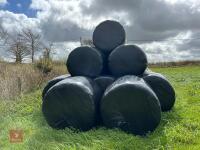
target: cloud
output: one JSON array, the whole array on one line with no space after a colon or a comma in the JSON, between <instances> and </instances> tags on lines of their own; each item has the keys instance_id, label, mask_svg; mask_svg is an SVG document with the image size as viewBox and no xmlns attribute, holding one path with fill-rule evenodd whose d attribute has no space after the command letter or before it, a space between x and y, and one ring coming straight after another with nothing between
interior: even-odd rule
<instances>
[{"instance_id":1,"label":"cloud","mask_svg":"<svg viewBox=\"0 0 200 150\"><path fill-rule=\"evenodd\" d=\"M80 37L91 38L94 28L102 21L108 19L113 19L119 21L124 25L127 35L127 42L139 45L145 50L150 60L166 61L192 59L200 58L200 49L199 51L200 43L200 0L122 0L74 0L33 0L29 8L32 9L37 10L36 18L29 18L23 14L16 14L6 11L0 11L0 23L11 32L27 26L39 31L43 34L44 40L54 42L56 49L59 49L58 56L60 56L64 53L68 53L67 49L71 46L71 50L79 42Z\"/></svg>"},{"instance_id":2,"label":"cloud","mask_svg":"<svg viewBox=\"0 0 200 150\"><path fill-rule=\"evenodd\" d=\"M0 6L3 6L7 4L7 0L0 0Z\"/></svg>"},{"instance_id":3,"label":"cloud","mask_svg":"<svg viewBox=\"0 0 200 150\"><path fill-rule=\"evenodd\" d=\"M19 7L19 8L23 6L19 3L17 3L17 7Z\"/></svg>"},{"instance_id":4,"label":"cloud","mask_svg":"<svg viewBox=\"0 0 200 150\"><path fill-rule=\"evenodd\" d=\"M50 40L53 40L58 42L70 40L69 41L79 40L80 37L91 38L92 36L92 32L94 29L94 27L102 21L106 19L124 20L122 19L126 17L126 13L122 11L120 12L113 12L109 14L111 15L105 16L99 16L94 18L94 17L92 13L87 14L84 9L90 6L92 1L88 0L87 2L79 0L67 0L69 1L61 0L40 0L42 1L37 0L33 0L31 5L30 8L38 10L37 17L40 20L41 24L40 24L45 36Z\"/></svg>"},{"instance_id":5,"label":"cloud","mask_svg":"<svg viewBox=\"0 0 200 150\"><path fill-rule=\"evenodd\" d=\"M57 42L59 43L55 43L53 46L54 50L54 54L53 58L56 59L58 59L66 61L69 54L72 50L79 46L80 46L80 42Z\"/></svg>"},{"instance_id":6,"label":"cloud","mask_svg":"<svg viewBox=\"0 0 200 150\"><path fill-rule=\"evenodd\" d=\"M45 37L47 37L48 40L53 41L60 42L69 41L80 40L78 39L82 36L86 36L87 37L91 33L90 28L90 18L89 18L81 13L80 2L78 1L74 1L70 0L68 1L60 0L50 1L44 0L40 1L36 0L33 0L33 1L30 7L33 9L37 9L38 10L37 17L40 21L40 25Z\"/></svg>"},{"instance_id":7,"label":"cloud","mask_svg":"<svg viewBox=\"0 0 200 150\"><path fill-rule=\"evenodd\" d=\"M35 30L39 30L39 23L40 21L38 19L34 18L28 18L26 15L22 14L17 14L7 11L0 10L0 24L10 33L16 33L14 32L19 31L24 28L31 28Z\"/></svg>"},{"instance_id":8,"label":"cloud","mask_svg":"<svg viewBox=\"0 0 200 150\"><path fill-rule=\"evenodd\" d=\"M85 7L83 11L88 14L92 11L92 16L94 17L109 15L112 13L121 11L127 14L123 19L118 20L124 24L127 34L127 40L129 43L133 43L143 47L146 52L148 56L150 61L172 61L190 59L195 59L200 58L200 38L200 33L199 35L200 27L200 1L194 0L188 0L190 1L182 0L150 0L146 1L142 0L124 0L123 2L119 0L99 0L93 2L89 7ZM188 38L190 40L183 40Z\"/></svg>"},{"instance_id":9,"label":"cloud","mask_svg":"<svg viewBox=\"0 0 200 150\"><path fill-rule=\"evenodd\" d=\"M198 19L200 15L199 7L199 2L196 0L188 0L190 1L182 0L179 1L175 0L150 0L146 1L142 0L124 0L123 2L120 0L88 0L87 4L82 0L71 0L67 1L61 0L43 0L41 1L37 0L33 0L31 7L39 10L37 16L41 21L41 25L44 32L47 37L52 40L62 41L79 39L80 36L91 37L93 31L95 26L102 21L106 19L112 19L120 21L124 25L127 32L127 40L144 40L144 43L149 40L162 40L177 36L181 32L185 32L190 31L195 32L196 30L200 30L200 20Z\"/></svg>"},{"instance_id":10,"label":"cloud","mask_svg":"<svg viewBox=\"0 0 200 150\"><path fill-rule=\"evenodd\" d=\"M85 7L83 12L92 13L94 17L108 15L114 12L122 11L128 14L124 20L123 18L123 22L129 21L129 26L126 26L127 33L128 39L150 39L148 40L157 39L165 39L176 35L180 32L188 30L200 30L200 19L198 19L200 15L200 9L198 1L182 1L184 0L178 1L174 1L174 3L168 3L173 1L171 0L166 1L162 0L147 0L149 1L141 0L124 0L123 2L120 0L100 0L96 1L94 0L90 7ZM122 19L119 20L122 21Z\"/></svg>"},{"instance_id":11,"label":"cloud","mask_svg":"<svg viewBox=\"0 0 200 150\"><path fill-rule=\"evenodd\" d=\"M41 32L39 28L39 20L35 18L28 18L26 15L22 14L17 14L7 11L0 10L0 24L4 29L8 31L8 32L11 36L15 36L17 32L22 30L24 28L30 28L32 29L36 32ZM5 60L11 60L8 53L7 48L6 46L0 46L0 55L5 57Z\"/></svg>"}]
</instances>

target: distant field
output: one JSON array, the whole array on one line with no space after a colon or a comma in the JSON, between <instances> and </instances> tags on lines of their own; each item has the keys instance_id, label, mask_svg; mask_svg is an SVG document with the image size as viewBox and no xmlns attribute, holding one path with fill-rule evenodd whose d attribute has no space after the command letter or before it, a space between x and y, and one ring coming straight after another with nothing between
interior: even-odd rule
<instances>
[{"instance_id":1,"label":"distant field","mask_svg":"<svg viewBox=\"0 0 200 150\"><path fill-rule=\"evenodd\" d=\"M132 150L137 149L141 150L148 149L179 149L181 150L192 149L200 150L200 66L188 66L186 67L175 67L171 68L167 67L163 68L153 68L151 70L165 74L175 88L177 96L175 106L172 111L162 114L162 120L155 132L151 133L145 137L141 137L128 134L116 129L112 129L100 128L91 130L87 132L75 132L69 129L61 130L55 130L50 128L45 121L41 112L41 90L37 90L25 95L14 101L0 101L0 149L5 150L29 150L34 149L51 150L86 149L84 150L92 149L96 150L97 149L116 149L123 150L121 149ZM16 144L9 143L9 129L20 129L24 131L24 139L22 143Z\"/></svg>"}]
</instances>

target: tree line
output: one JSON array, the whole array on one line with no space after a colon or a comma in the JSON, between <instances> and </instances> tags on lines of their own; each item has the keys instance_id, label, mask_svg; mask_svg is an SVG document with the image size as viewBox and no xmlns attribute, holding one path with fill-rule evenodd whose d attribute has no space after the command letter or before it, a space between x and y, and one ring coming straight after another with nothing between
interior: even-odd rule
<instances>
[{"instance_id":1,"label":"tree line","mask_svg":"<svg viewBox=\"0 0 200 150\"><path fill-rule=\"evenodd\" d=\"M8 31L3 28L4 27L0 25L0 48L2 48L7 51L8 54L10 59L14 60L17 63L21 63L26 59L30 59L33 64L35 61L35 57L37 52L43 52L43 57L47 59L50 59L51 56L50 56L53 50L53 43L51 42L46 42L44 43L42 39L42 35L41 34L36 32L29 28L25 28L18 32L14 34L9 34Z\"/></svg>"}]
</instances>

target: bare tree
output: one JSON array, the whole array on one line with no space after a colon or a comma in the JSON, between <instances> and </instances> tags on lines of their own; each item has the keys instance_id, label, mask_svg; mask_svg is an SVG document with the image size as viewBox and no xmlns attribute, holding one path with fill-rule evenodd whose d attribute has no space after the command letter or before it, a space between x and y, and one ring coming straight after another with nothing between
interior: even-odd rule
<instances>
[{"instance_id":1,"label":"bare tree","mask_svg":"<svg viewBox=\"0 0 200 150\"><path fill-rule=\"evenodd\" d=\"M40 34L35 32L30 29L25 29L23 30L21 35L26 44L27 47L30 52L31 56L32 63L34 63L34 59L36 51L38 51L40 49L41 41L41 36Z\"/></svg>"},{"instance_id":2,"label":"bare tree","mask_svg":"<svg viewBox=\"0 0 200 150\"><path fill-rule=\"evenodd\" d=\"M80 38L80 42L81 46L89 46L94 47L93 41L90 39L83 39L81 36Z\"/></svg>"},{"instance_id":3,"label":"bare tree","mask_svg":"<svg viewBox=\"0 0 200 150\"><path fill-rule=\"evenodd\" d=\"M28 57L30 54L24 42L21 38L20 34L15 35L17 36L11 38L9 44L8 52L12 55L11 58L12 59L14 59L16 63L22 63L24 59Z\"/></svg>"},{"instance_id":4,"label":"bare tree","mask_svg":"<svg viewBox=\"0 0 200 150\"><path fill-rule=\"evenodd\" d=\"M52 53L53 55L53 49L54 51L53 47L53 43L51 42L52 43L48 43L48 44L44 46L43 57L45 59L46 59L50 60L51 58Z\"/></svg>"},{"instance_id":5,"label":"bare tree","mask_svg":"<svg viewBox=\"0 0 200 150\"><path fill-rule=\"evenodd\" d=\"M4 29L2 25L0 23L0 46L4 45L3 46L6 44L8 37L8 32Z\"/></svg>"}]
</instances>

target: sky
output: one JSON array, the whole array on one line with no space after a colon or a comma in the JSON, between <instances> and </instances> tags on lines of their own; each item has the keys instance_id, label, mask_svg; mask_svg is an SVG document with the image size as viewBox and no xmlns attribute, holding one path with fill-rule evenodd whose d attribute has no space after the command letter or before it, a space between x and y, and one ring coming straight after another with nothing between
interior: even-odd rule
<instances>
[{"instance_id":1,"label":"sky","mask_svg":"<svg viewBox=\"0 0 200 150\"><path fill-rule=\"evenodd\" d=\"M200 0L122 0L44 0L0 0L0 24L11 33L15 33L23 28L31 28L43 35L43 40L53 42L56 50L55 58L64 60L71 50L80 45L79 41L80 37L87 39L91 39L95 27L101 22L108 19L119 21L124 27L126 31L126 40L128 44L135 44L141 47L146 52L149 62L191 60L200 60ZM1 48L0 53L2 56L6 53Z\"/></svg>"},{"instance_id":2,"label":"sky","mask_svg":"<svg viewBox=\"0 0 200 150\"><path fill-rule=\"evenodd\" d=\"M5 3L4 6L3 8L2 6L2 10L6 10L5 11L7 10L16 14L20 14L21 13L27 15L29 17L36 17L36 15L37 11L33 9L29 9L30 3L31 5L31 0L9 0L5 1L7 0L0 0L0 4L1 2L2 1Z\"/></svg>"}]
</instances>

